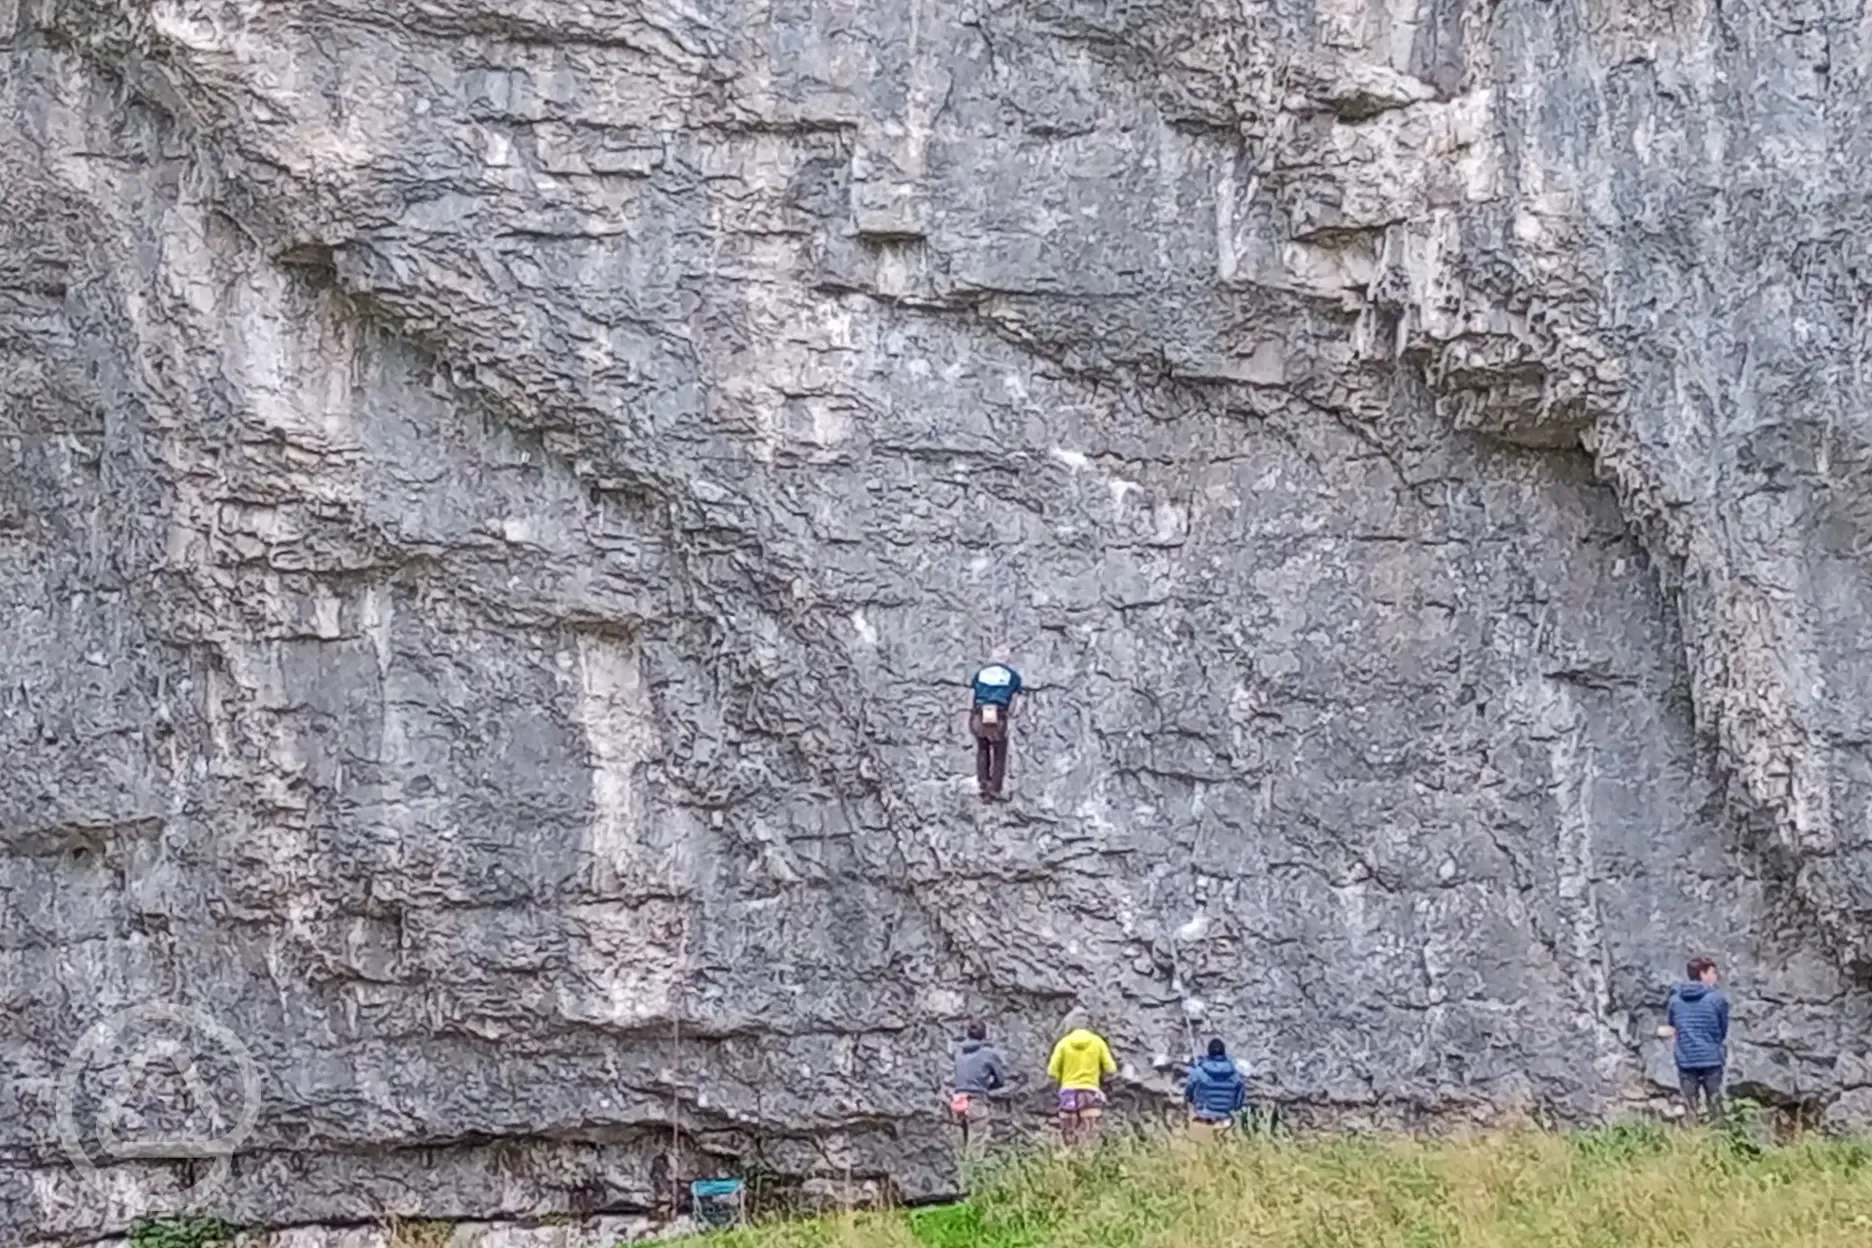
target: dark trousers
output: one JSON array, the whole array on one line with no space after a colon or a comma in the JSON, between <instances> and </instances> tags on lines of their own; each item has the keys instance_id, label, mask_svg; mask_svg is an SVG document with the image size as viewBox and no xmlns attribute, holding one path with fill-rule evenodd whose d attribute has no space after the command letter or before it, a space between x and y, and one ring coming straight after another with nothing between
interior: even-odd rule
<instances>
[{"instance_id":1,"label":"dark trousers","mask_svg":"<svg viewBox=\"0 0 1872 1248\"><path fill-rule=\"evenodd\" d=\"M1723 1086L1724 1067L1679 1069L1680 1088L1688 1113L1688 1121L1693 1124L1700 1120L1698 1104L1700 1094L1707 1110L1707 1119L1720 1122L1724 1114Z\"/></svg>"},{"instance_id":2,"label":"dark trousers","mask_svg":"<svg viewBox=\"0 0 1872 1248\"><path fill-rule=\"evenodd\" d=\"M977 705L971 713L970 727L976 741L977 779L981 795L985 798L999 798L1006 776L1009 708L997 707L997 723L989 724L984 721L983 708Z\"/></svg>"}]
</instances>

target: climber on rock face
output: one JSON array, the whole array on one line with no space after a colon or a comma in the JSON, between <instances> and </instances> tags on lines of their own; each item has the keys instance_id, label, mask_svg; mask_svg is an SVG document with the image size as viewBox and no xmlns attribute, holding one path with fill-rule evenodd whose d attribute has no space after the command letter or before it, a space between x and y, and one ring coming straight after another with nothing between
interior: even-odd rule
<instances>
[{"instance_id":1,"label":"climber on rock face","mask_svg":"<svg viewBox=\"0 0 1872 1248\"><path fill-rule=\"evenodd\" d=\"M951 1114L961 1133L964 1151L978 1155L988 1143L988 1098L993 1094L1005 1090L1011 1081L1005 1061L996 1047L988 1041L986 1025L976 1020L968 1025L965 1038L954 1057L953 1092L950 1103Z\"/></svg>"},{"instance_id":2,"label":"climber on rock face","mask_svg":"<svg viewBox=\"0 0 1872 1248\"><path fill-rule=\"evenodd\" d=\"M1006 774L1008 727L1015 695L1021 691L1022 683L1019 673L1005 663L1005 654L997 650L991 663L977 671L973 679L973 705L969 727L976 741L977 777L981 798L985 803L1000 799Z\"/></svg>"}]
</instances>

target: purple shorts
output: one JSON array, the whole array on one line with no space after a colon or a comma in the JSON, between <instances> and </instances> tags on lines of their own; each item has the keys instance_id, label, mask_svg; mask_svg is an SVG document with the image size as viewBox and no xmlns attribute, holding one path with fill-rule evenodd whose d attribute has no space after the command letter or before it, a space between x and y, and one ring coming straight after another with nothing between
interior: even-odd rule
<instances>
[{"instance_id":1,"label":"purple shorts","mask_svg":"<svg viewBox=\"0 0 1872 1248\"><path fill-rule=\"evenodd\" d=\"M1102 1108L1106 1098L1100 1091L1092 1090L1061 1089L1058 1095L1058 1108L1060 1113L1078 1113Z\"/></svg>"}]
</instances>

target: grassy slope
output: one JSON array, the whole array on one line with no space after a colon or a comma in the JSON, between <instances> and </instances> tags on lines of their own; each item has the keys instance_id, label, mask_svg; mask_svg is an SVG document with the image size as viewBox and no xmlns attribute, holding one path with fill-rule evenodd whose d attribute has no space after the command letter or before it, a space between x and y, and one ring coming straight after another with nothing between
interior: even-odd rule
<instances>
[{"instance_id":1,"label":"grassy slope","mask_svg":"<svg viewBox=\"0 0 1872 1248\"><path fill-rule=\"evenodd\" d=\"M1682 1134L1628 1125L1571 1137L1531 1132L1452 1142L1336 1138L1297 1142L1254 1140L1207 1145L1184 1139L1110 1145L1093 1155L1029 1158L988 1179L969 1203L944 1209L859 1215L761 1227L708 1239L711 1248L1214 1248L1252 1245L1273 1248L1645 1248L1658 1245L1695 1245L1699 1248L1872 1248L1872 1144L1814 1139L1761 1151L1722 1134Z\"/></svg>"}]
</instances>

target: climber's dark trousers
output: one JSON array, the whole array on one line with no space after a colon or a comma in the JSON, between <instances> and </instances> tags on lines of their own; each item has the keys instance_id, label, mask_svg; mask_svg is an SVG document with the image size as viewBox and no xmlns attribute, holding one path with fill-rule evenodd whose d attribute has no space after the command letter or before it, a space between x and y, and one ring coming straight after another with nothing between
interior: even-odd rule
<instances>
[{"instance_id":1,"label":"climber's dark trousers","mask_svg":"<svg viewBox=\"0 0 1872 1248\"><path fill-rule=\"evenodd\" d=\"M978 706L971 712L970 727L976 741L977 771L978 785L983 798L1000 798L1005 779L1007 756L1007 708L998 708L998 722L991 724L983 722L982 708Z\"/></svg>"},{"instance_id":2,"label":"climber's dark trousers","mask_svg":"<svg viewBox=\"0 0 1872 1248\"><path fill-rule=\"evenodd\" d=\"M1679 1069L1680 1089L1687 1108L1687 1122L1694 1124L1698 1122L1721 1122L1724 1117L1723 1078L1725 1069L1721 1066L1703 1069ZM1704 1106L1699 1110L1699 1092Z\"/></svg>"}]
</instances>

